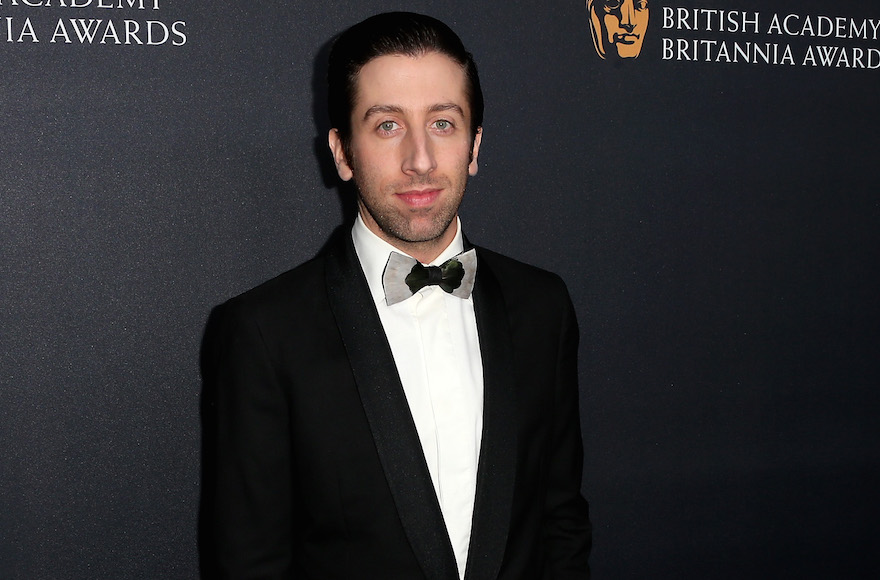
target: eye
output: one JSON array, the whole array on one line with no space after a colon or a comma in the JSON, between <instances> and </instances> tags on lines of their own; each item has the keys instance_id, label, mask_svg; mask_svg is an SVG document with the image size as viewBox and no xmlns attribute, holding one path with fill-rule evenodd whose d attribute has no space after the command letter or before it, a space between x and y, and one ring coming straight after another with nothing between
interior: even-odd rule
<instances>
[{"instance_id":1,"label":"eye","mask_svg":"<svg viewBox=\"0 0 880 580\"><path fill-rule=\"evenodd\" d=\"M376 129L381 135L390 135L396 132L401 127L396 121L382 121Z\"/></svg>"},{"instance_id":2,"label":"eye","mask_svg":"<svg viewBox=\"0 0 880 580\"><path fill-rule=\"evenodd\" d=\"M435 122L434 125L437 129L441 131L445 131L452 128L452 124L447 120L442 119Z\"/></svg>"},{"instance_id":3,"label":"eye","mask_svg":"<svg viewBox=\"0 0 880 580\"><path fill-rule=\"evenodd\" d=\"M615 10L621 6L622 0L605 0L604 4L604 8L608 11Z\"/></svg>"},{"instance_id":4,"label":"eye","mask_svg":"<svg viewBox=\"0 0 880 580\"><path fill-rule=\"evenodd\" d=\"M644 10L648 8L648 0L637 0L635 3L635 9L639 11L640 11Z\"/></svg>"}]
</instances>

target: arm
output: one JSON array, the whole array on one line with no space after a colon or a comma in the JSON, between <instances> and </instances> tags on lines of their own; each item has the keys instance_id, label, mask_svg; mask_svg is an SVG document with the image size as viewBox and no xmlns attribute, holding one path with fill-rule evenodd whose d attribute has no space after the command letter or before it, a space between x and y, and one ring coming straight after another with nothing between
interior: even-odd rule
<instances>
[{"instance_id":1,"label":"arm","mask_svg":"<svg viewBox=\"0 0 880 580\"><path fill-rule=\"evenodd\" d=\"M203 351L204 409L203 547L210 553L203 553L203 570L225 579L270 579L291 577L291 470L288 404L257 321L245 313L236 300L221 307L214 313L206 331Z\"/></svg>"},{"instance_id":2,"label":"arm","mask_svg":"<svg viewBox=\"0 0 880 580\"><path fill-rule=\"evenodd\" d=\"M548 469L543 531L548 563L544 578L582 580L590 577L588 561L591 545L591 528L587 503L580 492L583 464L583 450L579 417L577 360L578 352L578 329L573 307L566 291L564 298L565 309L561 324L555 382L553 427L548 449Z\"/></svg>"}]
</instances>

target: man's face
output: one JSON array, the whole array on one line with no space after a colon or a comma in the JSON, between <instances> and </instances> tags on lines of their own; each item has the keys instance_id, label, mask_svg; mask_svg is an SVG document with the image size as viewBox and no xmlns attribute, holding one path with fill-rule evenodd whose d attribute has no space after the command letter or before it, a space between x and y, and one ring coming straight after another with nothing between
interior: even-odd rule
<instances>
[{"instance_id":1,"label":"man's face","mask_svg":"<svg viewBox=\"0 0 880 580\"><path fill-rule=\"evenodd\" d=\"M412 249L438 246L437 253L447 246L456 233L454 221L463 196L468 175L476 175L480 132L472 142L465 73L462 67L445 55L431 52L418 57L391 55L377 57L363 66L356 81L356 95L351 120L351 140L347 158L336 129L330 131L330 145L340 177L346 181L353 178L358 190L359 213L369 229L396 247L412 253Z\"/></svg>"},{"instance_id":2,"label":"man's face","mask_svg":"<svg viewBox=\"0 0 880 580\"><path fill-rule=\"evenodd\" d=\"M649 19L648 0L589 0L592 31L597 50L604 59L608 50L614 49L620 58L633 58L638 56L641 50Z\"/></svg>"}]
</instances>

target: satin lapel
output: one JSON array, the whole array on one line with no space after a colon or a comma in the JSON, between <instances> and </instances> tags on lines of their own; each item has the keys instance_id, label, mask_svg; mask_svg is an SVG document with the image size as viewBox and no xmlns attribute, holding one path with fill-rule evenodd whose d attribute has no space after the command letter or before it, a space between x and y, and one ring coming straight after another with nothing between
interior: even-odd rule
<instances>
[{"instance_id":1,"label":"satin lapel","mask_svg":"<svg viewBox=\"0 0 880 580\"><path fill-rule=\"evenodd\" d=\"M328 250L326 275L327 289L332 310L340 331L383 469L407 537L426 577L431 580L457 580L458 576L455 559L417 434L387 340L348 232L344 233Z\"/></svg>"},{"instance_id":2,"label":"satin lapel","mask_svg":"<svg viewBox=\"0 0 880 580\"><path fill-rule=\"evenodd\" d=\"M483 366L484 390L483 431L477 481L474 517L465 580L489 580L497 577L502 561L509 531L515 474L517 445L515 381L513 375L513 351L506 307L499 282L485 261L481 261L478 248L478 270L473 296Z\"/></svg>"}]
</instances>

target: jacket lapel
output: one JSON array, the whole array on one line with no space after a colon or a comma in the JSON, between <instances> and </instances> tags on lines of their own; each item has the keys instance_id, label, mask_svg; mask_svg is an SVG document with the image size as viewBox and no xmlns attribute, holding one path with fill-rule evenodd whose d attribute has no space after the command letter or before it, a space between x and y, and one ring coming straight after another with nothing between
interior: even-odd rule
<instances>
[{"instance_id":1,"label":"jacket lapel","mask_svg":"<svg viewBox=\"0 0 880 580\"><path fill-rule=\"evenodd\" d=\"M506 308L500 284L478 249L478 272L473 293L476 318L481 351L484 381L483 431L477 481L474 516L465 580L487 580L496 578L501 567L509 529L515 476L517 440L516 419L515 381L512 375L513 363L513 349Z\"/></svg>"},{"instance_id":2,"label":"jacket lapel","mask_svg":"<svg viewBox=\"0 0 880 580\"><path fill-rule=\"evenodd\" d=\"M337 239L328 246L326 274L327 289L331 307L344 344L381 463L406 535L427 580L457 580L458 576L454 555L412 418L393 358L392 353L347 230L343 230Z\"/></svg>"}]
</instances>

